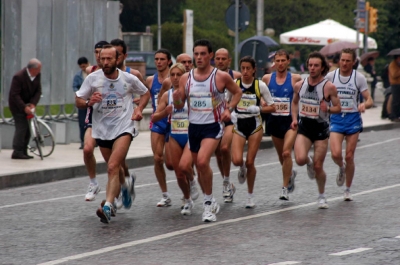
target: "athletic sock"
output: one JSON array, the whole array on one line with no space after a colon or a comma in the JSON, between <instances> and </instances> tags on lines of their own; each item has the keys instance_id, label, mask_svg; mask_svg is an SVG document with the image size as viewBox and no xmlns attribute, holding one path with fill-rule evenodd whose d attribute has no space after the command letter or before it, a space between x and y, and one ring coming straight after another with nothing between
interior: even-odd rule
<instances>
[{"instance_id":1,"label":"athletic sock","mask_svg":"<svg viewBox=\"0 0 400 265\"><path fill-rule=\"evenodd\" d=\"M168 192L164 192L162 193L163 197L168 198L169 196Z\"/></svg>"},{"instance_id":2,"label":"athletic sock","mask_svg":"<svg viewBox=\"0 0 400 265\"><path fill-rule=\"evenodd\" d=\"M204 197L204 201L212 201L213 197L213 195L212 194L208 195L205 194Z\"/></svg>"},{"instance_id":3,"label":"athletic sock","mask_svg":"<svg viewBox=\"0 0 400 265\"><path fill-rule=\"evenodd\" d=\"M95 185L99 185L98 184L96 177L95 178L91 178L90 180L90 184L91 183Z\"/></svg>"}]
</instances>

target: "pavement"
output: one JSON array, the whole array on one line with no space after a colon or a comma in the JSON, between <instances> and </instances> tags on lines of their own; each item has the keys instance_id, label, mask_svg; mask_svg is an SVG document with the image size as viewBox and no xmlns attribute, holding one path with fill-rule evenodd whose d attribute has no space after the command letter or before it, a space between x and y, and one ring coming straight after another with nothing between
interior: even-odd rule
<instances>
[{"instance_id":1,"label":"pavement","mask_svg":"<svg viewBox=\"0 0 400 265\"><path fill-rule=\"evenodd\" d=\"M54 153L42 160L38 157L28 160L12 160L11 157L12 150L4 149L0 150L0 189L4 189L21 186L44 183L72 178L87 176L83 160L83 152L79 149L80 143L72 143L65 145L56 145ZM152 152L151 148L149 131L142 131L133 141L128 152L126 160L129 168L135 168L149 166L153 164ZM387 119L381 119L381 102L377 101L377 107L369 109L362 115L364 127L364 131L381 130L388 130L400 127L400 123L394 123ZM101 155L99 148L95 148L95 155L97 162L97 173L103 173L107 172L107 166ZM273 147L272 141L270 137L264 136L259 149L264 149Z\"/></svg>"}]
</instances>

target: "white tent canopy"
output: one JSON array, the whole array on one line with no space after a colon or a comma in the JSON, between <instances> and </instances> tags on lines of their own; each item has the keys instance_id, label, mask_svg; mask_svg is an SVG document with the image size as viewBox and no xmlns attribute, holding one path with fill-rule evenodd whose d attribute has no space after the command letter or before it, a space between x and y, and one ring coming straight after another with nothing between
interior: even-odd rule
<instances>
[{"instance_id":1,"label":"white tent canopy","mask_svg":"<svg viewBox=\"0 0 400 265\"><path fill-rule=\"evenodd\" d=\"M356 39L357 31L353 29L347 27L331 19L327 19L318 23L281 34L280 37L280 44L291 44L314 45L319 45L324 46L328 44L332 43L336 41L346 41L356 43ZM372 38L368 37L368 49L377 49L377 45L376 41ZM360 43L358 47L363 48L363 34L359 33L359 39Z\"/></svg>"}]
</instances>

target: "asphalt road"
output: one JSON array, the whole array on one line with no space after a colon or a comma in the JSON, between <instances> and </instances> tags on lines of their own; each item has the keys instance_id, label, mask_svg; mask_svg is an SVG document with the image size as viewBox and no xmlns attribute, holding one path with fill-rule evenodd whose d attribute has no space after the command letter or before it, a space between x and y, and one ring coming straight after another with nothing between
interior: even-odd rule
<instances>
[{"instance_id":1,"label":"asphalt road","mask_svg":"<svg viewBox=\"0 0 400 265\"><path fill-rule=\"evenodd\" d=\"M328 175L326 193L330 209L324 210L316 209L317 189L315 182L308 179L305 167L294 166L298 172L295 192L291 194L289 203L278 200L281 185L281 169L274 149L260 150L256 161L258 173L255 190L257 207L253 209L244 209L247 192L246 184L240 185L237 180L237 169L233 167L231 175L237 189L233 204L224 204L222 198L222 179L212 158L212 165L214 172L214 195L222 206L216 223L205 223L201 222L202 206L202 196L197 201L192 216L180 215L181 197L173 172L168 172L168 183L173 205L167 208L158 208L154 205L162 198L152 167L135 169L138 176L136 188L137 197L130 210L120 210L108 225L101 223L95 212L105 194L106 175L98 175L103 190L94 202L84 202L84 196L88 182L87 177L0 191L0 214L1 218L0 241L0 264L245 264L400 264L400 230L399 225L400 159L400 128L395 130L363 133L356 152L356 173L352 189L354 202L342 201L343 189L336 186L335 181L337 170L328 153L325 164L325 169Z\"/></svg>"}]
</instances>

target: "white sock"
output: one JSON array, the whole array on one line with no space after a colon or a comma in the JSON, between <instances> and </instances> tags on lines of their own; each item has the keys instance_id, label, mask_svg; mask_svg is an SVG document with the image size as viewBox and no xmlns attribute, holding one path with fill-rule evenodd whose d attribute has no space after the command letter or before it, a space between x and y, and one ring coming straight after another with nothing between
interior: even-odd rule
<instances>
[{"instance_id":1,"label":"white sock","mask_svg":"<svg viewBox=\"0 0 400 265\"><path fill-rule=\"evenodd\" d=\"M320 196L319 197L325 198L325 194L323 193L318 195Z\"/></svg>"},{"instance_id":2,"label":"white sock","mask_svg":"<svg viewBox=\"0 0 400 265\"><path fill-rule=\"evenodd\" d=\"M253 198L254 196L254 194L252 193L248 193L248 198Z\"/></svg>"},{"instance_id":3,"label":"white sock","mask_svg":"<svg viewBox=\"0 0 400 265\"><path fill-rule=\"evenodd\" d=\"M230 177L228 176L224 176L223 180L224 182L228 182L229 184L230 180Z\"/></svg>"},{"instance_id":4,"label":"white sock","mask_svg":"<svg viewBox=\"0 0 400 265\"><path fill-rule=\"evenodd\" d=\"M162 193L163 197L168 198L169 196L168 192L164 192Z\"/></svg>"},{"instance_id":5,"label":"white sock","mask_svg":"<svg viewBox=\"0 0 400 265\"><path fill-rule=\"evenodd\" d=\"M96 177L95 178L91 178L90 180L90 184L91 183L95 185L99 185L98 184Z\"/></svg>"},{"instance_id":6,"label":"white sock","mask_svg":"<svg viewBox=\"0 0 400 265\"><path fill-rule=\"evenodd\" d=\"M347 187L346 185L345 191L351 192L350 191L350 187Z\"/></svg>"},{"instance_id":7,"label":"white sock","mask_svg":"<svg viewBox=\"0 0 400 265\"><path fill-rule=\"evenodd\" d=\"M213 197L213 195L212 194L208 195L204 194L204 201L212 201Z\"/></svg>"},{"instance_id":8,"label":"white sock","mask_svg":"<svg viewBox=\"0 0 400 265\"><path fill-rule=\"evenodd\" d=\"M107 200L104 206L107 206L111 208L111 205L113 205L109 202Z\"/></svg>"}]
</instances>

